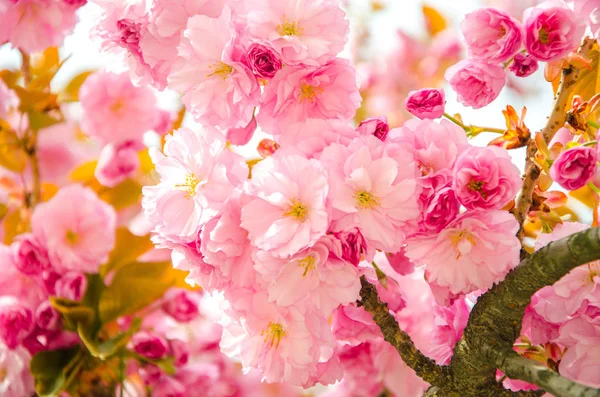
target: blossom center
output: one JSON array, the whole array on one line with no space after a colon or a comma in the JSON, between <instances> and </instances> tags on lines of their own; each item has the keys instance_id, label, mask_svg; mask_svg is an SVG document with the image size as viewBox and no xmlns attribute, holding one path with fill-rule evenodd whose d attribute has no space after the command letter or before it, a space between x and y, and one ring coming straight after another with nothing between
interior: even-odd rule
<instances>
[{"instance_id":1,"label":"blossom center","mask_svg":"<svg viewBox=\"0 0 600 397\"><path fill-rule=\"evenodd\" d=\"M486 183L482 181L479 181L471 180L467 186L468 189L479 193L483 199L487 199L487 193L486 193L482 191L483 187Z\"/></svg>"},{"instance_id":2,"label":"blossom center","mask_svg":"<svg viewBox=\"0 0 600 397\"><path fill-rule=\"evenodd\" d=\"M449 236L450 239L457 252L456 261L463 255L463 248L466 248L461 244L465 239L471 246L475 246L476 244L475 238L473 236L470 232L462 230L454 233Z\"/></svg>"},{"instance_id":3,"label":"blossom center","mask_svg":"<svg viewBox=\"0 0 600 397\"><path fill-rule=\"evenodd\" d=\"M75 245L78 241L78 234L71 230L67 230L66 234L65 232L65 237L67 241L70 245Z\"/></svg>"},{"instance_id":4,"label":"blossom center","mask_svg":"<svg viewBox=\"0 0 600 397\"><path fill-rule=\"evenodd\" d=\"M362 209L373 209L378 206L379 206L379 202L375 196L370 193L366 191L360 191L356 193L355 198L357 205Z\"/></svg>"},{"instance_id":5,"label":"blossom center","mask_svg":"<svg viewBox=\"0 0 600 397\"><path fill-rule=\"evenodd\" d=\"M200 181L197 179L195 175L191 174L186 174L184 183L175 185L176 188L180 188L187 193L186 197L192 197L196 194L196 189Z\"/></svg>"},{"instance_id":6,"label":"blossom center","mask_svg":"<svg viewBox=\"0 0 600 397\"><path fill-rule=\"evenodd\" d=\"M300 260L298 263L300 267L304 268L304 271L303 276L305 276L311 271L315 269L315 263L316 261L314 256L312 255L308 255L308 256Z\"/></svg>"},{"instance_id":7,"label":"blossom center","mask_svg":"<svg viewBox=\"0 0 600 397\"><path fill-rule=\"evenodd\" d=\"M548 44L549 42L549 34L546 28L542 27L539 31L538 33L539 35L539 41L544 44Z\"/></svg>"},{"instance_id":8,"label":"blossom center","mask_svg":"<svg viewBox=\"0 0 600 397\"><path fill-rule=\"evenodd\" d=\"M282 325L278 323L274 323L270 322L266 329L261 332L261 336L264 336L264 342L269 344L270 347L274 347L277 349L282 338L286 337L286 333Z\"/></svg>"},{"instance_id":9,"label":"blossom center","mask_svg":"<svg viewBox=\"0 0 600 397\"><path fill-rule=\"evenodd\" d=\"M110 106L110 110L114 113L119 115L122 114L125 107L125 105L124 101L120 98L119 98Z\"/></svg>"},{"instance_id":10,"label":"blossom center","mask_svg":"<svg viewBox=\"0 0 600 397\"><path fill-rule=\"evenodd\" d=\"M291 216L295 218L300 222L304 222L307 216L308 212L308 208L302 203L298 200L295 199L291 200L291 205L288 210L284 214L284 216Z\"/></svg>"},{"instance_id":11,"label":"blossom center","mask_svg":"<svg viewBox=\"0 0 600 397\"><path fill-rule=\"evenodd\" d=\"M323 89L321 88L306 84L308 83L303 82L300 88L300 103L304 103L302 102L306 101L310 103L313 103L315 99L315 96L323 91Z\"/></svg>"},{"instance_id":12,"label":"blossom center","mask_svg":"<svg viewBox=\"0 0 600 397\"><path fill-rule=\"evenodd\" d=\"M433 168L433 167L427 164L421 163L423 162L418 162L417 167L421 174L421 176L426 176L432 172Z\"/></svg>"},{"instance_id":13,"label":"blossom center","mask_svg":"<svg viewBox=\"0 0 600 397\"><path fill-rule=\"evenodd\" d=\"M213 70L212 73L208 74L207 77L215 76L219 76L220 77L224 80L226 80L228 76L232 73L233 73L233 67L221 61L217 64L210 65L209 68Z\"/></svg>"},{"instance_id":14,"label":"blossom center","mask_svg":"<svg viewBox=\"0 0 600 397\"><path fill-rule=\"evenodd\" d=\"M303 33L303 29L297 21L291 21L287 19L285 15L282 18L281 23L277 27L277 32L282 36L299 36Z\"/></svg>"},{"instance_id":15,"label":"blossom center","mask_svg":"<svg viewBox=\"0 0 600 397\"><path fill-rule=\"evenodd\" d=\"M6 368L0 368L0 383L5 380L7 376L7 372Z\"/></svg>"}]
</instances>

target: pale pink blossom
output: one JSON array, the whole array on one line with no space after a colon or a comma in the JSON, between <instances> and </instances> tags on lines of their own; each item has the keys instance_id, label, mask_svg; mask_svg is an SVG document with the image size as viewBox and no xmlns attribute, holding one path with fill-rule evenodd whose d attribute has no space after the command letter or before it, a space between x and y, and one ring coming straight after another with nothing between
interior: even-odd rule
<instances>
[{"instance_id":1,"label":"pale pink blossom","mask_svg":"<svg viewBox=\"0 0 600 397\"><path fill-rule=\"evenodd\" d=\"M32 276L41 275L42 271L51 267L50 261L44 245L39 242L31 233L19 235L13 245L15 255L14 262L17 269L24 274Z\"/></svg>"},{"instance_id":2,"label":"pale pink blossom","mask_svg":"<svg viewBox=\"0 0 600 397\"><path fill-rule=\"evenodd\" d=\"M497 98L505 84L506 80L506 74L503 68L494 64L485 63L474 60L462 60L457 63L446 70L445 74L445 78L449 83L452 88L457 94L459 102L466 106L478 109L486 106Z\"/></svg>"},{"instance_id":3,"label":"pale pink blossom","mask_svg":"<svg viewBox=\"0 0 600 397\"><path fill-rule=\"evenodd\" d=\"M552 165L550 169L550 177L556 182L564 188L570 190L576 190L586 185L592 178L596 171L598 156L597 149L592 147L578 146L562 152Z\"/></svg>"},{"instance_id":4,"label":"pale pink blossom","mask_svg":"<svg viewBox=\"0 0 600 397\"><path fill-rule=\"evenodd\" d=\"M83 84L80 91L80 100L83 111L81 125L82 130L88 135L97 139L106 144L111 143L116 145L130 141L141 141L144 133L152 129L155 123L156 96L149 87L135 87L127 74L114 74L101 71L89 76Z\"/></svg>"},{"instance_id":5,"label":"pale pink blossom","mask_svg":"<svg viewBox=\"0 0 600 397\"><path fill-rule=\"evenodd\" d=\"M582 18L575 14L563 1L553 0L549 0L539 5L526 9L523 15L523 24L525 32L525 47L530 55L535 59L541 61L552 61L560 59L576 49L584 33L585 25Z\"/></svg>"},{"instance_id":6,"label":"pale pink blossom","mask_svg":"<svg viewBox=\"0 0 600 397\"><path fill-rule=\"evenodd\" d=\"M545 344L551 341L556 340L559 335L559 324L551 323L546 320L536 311L535 307L540 307L546 303L539 303L545 301L547 296L553 295L552 290L548 288L544 288L536 293L532 298L530 305L526 308L522 323L522 329L521 334L526 336L534 345Z\"/></svg>"},{"instance_id":7,"label":"pale pink blossom","mask_svg":"<svg viewBox=\"0 0 600 397\"><path fill-rule=\"evenodd\" d=\"M68 180L69 173L78 165L87 158L85 143L80 140L76 135L81 133L78 124L72 120L67 120L66 122L56 124L46 128L41 129L38 134L37 143L37 151L40 176L43 181L47 181L62 185Z\"/></svg>"},{"instance_id":8,"label":"pale pink blossom","mask_svg":"<svg viewBox=\"0 0 600 397\"><path fill-rule=\"evenodd\" d=\"M3 375L0 379L0 394L5 397L19 397L35 395L34 380L29 368L31 357L30 353L24 348L19 346L15 349L10 349L0 342L0 371Z\"/></svg>"},{"instance_id":9,"label":"pale pink blossom","mask_svg":"<svg viewBox=\"0 0 600 397\"><path fill-rule=\"evenodd\" d=\"M55 0L1 0L0 5L0 18L3 22L0 28L0 43L9 42L15 47L23 50L28 53L42 51L49 47L60 45L64 39L73 29L77 21L75 13L77 7Z\"/></svg>"},{"instance_id":10,"label":"pale pink blossom","mask_svg":"<svg viewBox=\"0 0 600 397\"><path fill-rule=\"evenodd\" d=\"M297 307L284 308L268 301L266 292L259 292L238 290L235 297L230 295L233 312L222 320L225 326L220 348L228 356L240 356L244 368L257 368L267 383L284 382L309 388L319 380L319 364L327 363L330 359L337 360L334 354L334 342L326 318L305 306L302 311ZM243 321L237 316L244 316Z\"/></svg>"},{"instance_id":11,"label":"pale pink blossom","mask_svg":"<svg viewBox=\"0 0 600 397\"><path fill-rule=\"evenodd\" d=\"M311 0L300 3L296 0L244 0L247 11L247 23L250 39L256 41L269 43L281 56L285 65L302 65L317 66L322 65L336 56L343 48L346 42L349 29L349 24L337 0Z\"/></svg>"},{"instance_id":12,"label":"pale pink blossom","mask_svg":"<svg viewBox=\"0 0 600 397\"><path fill-rule=\"evenodd\" d=\"M279 144L284 148L294 148L302 152L308 157L318 158L324 149L332 143L339 143L346 145L359 135L348 122L335 119L317 119L311 118L306 120L302 120L289 125L276 137Z\"/></svg>"},{"instance_id":13,"label":"pale pink blossom","mask_svg":"<svg viewBox=\"0 0 600 397\"><path fill-rule=\"evenodd\" d=\"M494 63L503 62L509 59L520 49L522 42L522 28L519 22L514 18L502 11L492 8L481 8L467 14L461 23L461 30L466 41L470 56Z\"/></svg>"},{"instance_id":14,"label":"pale pink blossom","mask_svg":"<svg viewBox=\"0 0 600 397\"><path fill-rule=\"evenodd\" d=\"M55 285L55 294L60 297L74 301L78 301L82 299L87 289L87 279L84 274L76 271L70 271L65 274L59 279L57 281Z\"/></svg>"},{"instance_id":15,"label":"pale pink blossom","mask_svg":"<svg viewBox=\"0 0 600 397\"><path fill-rule=\"evenodd\" d=\"M173 64L168 79L168 87L184 94L181 100L197 121L205 125L215 126L222 129L234 127L239 128L245 127L252 120L254 109L260 102L260 89L256 78L248 67L243 64L243 51L237 43L237 33L230 7L225 7L219 18L213 18L203 15L195 15L189 19L178 48L179 59Z\"/></svg>"},{"instance_id":16,"label":"pale pink blossom","mask_svg":"<svg viewBox=\"0 0 600 397\"><path fill-rule=\"evenodd\" d=\"M137 153L140 145L133 142L128 142L117 146L110 144L106 145L101 152L94 174L99 183L107 187L114 187L135 173L141 164Z\"/></svg>"},{"instance_id":17,"label":"pale pink blossom","mask_svg":"<svg viewBox=\"0 0 600 397\"><path fill-rule=\"evenodd\" d=\"M326 206L326 200L329 189L326 172L322 164L313 159L307 159L300 154L278 150L274 155L260 162L253 168L252 178L247 186L248 194L252 199L241 208L241 226L248 231L248 236L253 245L259 249L264 250L277 257L286 258L314 244L327 231L329 216Z\"/></svg>"},{"instance_id":18,"label":"pale pink blossom","mask_svg":"<svg viewBox=\"0 0 600 397\"><path fill-rule=\"evenodd\" d=\"M356 82L355 72L348 60L337 58L316 69L289 67L283 69L266 85L261 108L257 116L257 120L262 129L271 134L282 134L290 124L311 118L322 119L335 119L348 120L352 118L361 102L361 98Z\"/></svg>"},{"instance_id":19,"label":"pale pink blossom","mask_svg":"<svg viewBox=\"0 0 600 397\"><path fill-rule=\"evenodd\" d=\"M354 265L341 259L342 249L340 242L331 236L324 236L311 247L286 259L273 258L268 252L257 252L254 267L267 283L267 291L269 299L281 306L288 306L296 304L305 305L307 299L325 316L329 316L336 307L354 302L359 299L360 283L358 270Z\"/></svg>"},{"instance_id":20,"label":"pale pink blossom","mask_svg":"<svg viewBox=\"0 0 600 397\"><path fill-rule=\"evenodd\" d=\"M580 16L585 16L587 20L586 21L592 33L596 39L600 38L600 2L597 0L567 0L567 3L572 3L573 8L576 14Z\"/></svg>"},{"instance_id":21,"label":"pale pink blossom","mask_svg":"<svg viewBox=\"0 0 600 397\"><path fill-rule=\"evenodd\" d=\"M182 289L177 289L175 288L170 290L165 294L163 303L162 304L162 309L173 318L179 322L189 322L198 317L199 315L199 298L198 293Z\"/></svg>"},{"instance_id":22,"label":"pale pink blossom","mask_svg":"<svg viewBox=\"0 0 600 397\"><path fill-rule=\"evenodd\" d=\"M19 345L33 330L35 325L35 320L34 315L29 307L14 296L0 296L0 345L5 344L9 349L13 349Z\"/></svg>"},{"instance_id":23,"label":"pale pink blossom","mask_svg":"<svg viewBox=\"0 0 600 397\"><path fill-rule=\"evenodd\" d=\"M586 385L594 387L600 387L600 338L597 338L593 343L580 343L568 349L562 357L559 366L560 374L570 379Z\"/></svg>"},{"instance_id":24,"label":"pale pink blossom","mask_svg":"<svg viewBox=\"0 0 600 397\"><path fill-rule=\"evenodd\" d=\"M385 143L373 136L363 136L356 139L347 147L339 144L332 144L324 150L321 156L321 162L326 166L329 173L330 195L332 210L332 223L330 227L334 232L358 228L364 237L374 248L392 252L397 251L401 246L404 238L403 227L407 221L417 218L418 214L417 198L419 193L416 178L417 172L415 163L408 152L397 148L393 157L387 153Z\"/></svg>"},{"instance_id":25,"label":"pale pink blossom","mask_svg":"<svg viewBox=\"0 0 600 397\"><path fill-rule=\"evenodd\" d=\"M527 77L534 73L538 70L539 66L538 62L534 59L528 54L524 53L519 53L515 55L513 60L508 69L518 77Z\"/></svg>"},{"instance_id":26,"label":"pale pink blossom","mask_svg":"<svg viewBox=\"0 0 600 397\"><path fill-rule=\"evenodd\" d=\"M226 0L159 0L153 2L146 30L140 35L139 44L144 60L152 70L155 80L154 84L161 89L166 87L167 77L171 70L174 62L178 59L177 47L180 43L182 33L185 29L189 18L195 15L202 15L212 18L217 18L221 13Z\"/></svg>"},{"instance_id":27,"label":"pale pink blossom","mask_svg":"<svg viewBox=\"0 0 600 397\"><path fill-rule=\"evenodd\" d=\"M144 187L142 205L147 218L153 225L153 231L157 234L156 241L161 243L166 241L187 243L195 239L201 227L218 212L237 186L248 177L248 169L242 157L227 150L224 136L214 129L206 127L198 133L183 127L167 137L162 153L155 149L151 149L150 155L162 180L156 185Z\"/></svg>"},{"instance_id":28,"label":"pale pink blossom","mask_svg":"<svg viewBox=\"0 0 600 397\"><path fill-rule=\"evenodd\" d=\"M168 347L166 341L162 338L152 333L145 331L140 331L133 335L131 341L133 346L133 350L138 354L149 359L156 360L163 358L168 354Z\"/></svg>"},{"instance_id":29,"label":"pale pink blossom","mask_svg":"<svg viewBox=\"0 0 600 397\"><path fill-rule=\"evenodd\" d=\"M418 90L410 91L407 96L404 103L406 110L414 116L420 119L435 119L443 116L445 104L445 92L441 89L424 88Z\"/></svg>"},{"instance_id":30,"label":"pale pink blossom","mask_svg":"<svg viewBox=\"0 0 600 397\"><path fill-rule=\"evenodd\" d=\"M57 270L73 270L88 273L96 273L104 260L106 260L115 243L116 214L112 207L99 199L93 191L80 185L71 185L61 189L51 200L37 205L33 214L31 223L34 236L46 245L50 261ZM65 206L65 203L77 203L77 205Z\"/></svg>"},{"instance_id":31,"label":"pale pink blossom","mask_svg":"<svg viewBox=\"0 0 600 397\"><path fill-rule=\"evenodd\" d=\"M516 194L520 188L521 182L520 171L512 162L508 153L505 149L493 146L485 147L471 147L459 157L454 167L452 186L460 202L468 209L501 209L515 198Z\"/></svg>"},{"instance_id":32,"label":"pale pink blossom","mask_svg":"<svg viewBox=\"0 0 600 397\"><path fill-rule=\"evenodd\" d=\"M380 139L380 140L385 141L389 131L389 127L386 116L381 117L374 117L364 120L358 125L357 130L359 133L373 135Z\"/></svg>"},{"instance_id":33,"label":"pale pink blossom","mask_svg":"<svg viewBox=\"0 0 600 397\"><path fill-rule=\"evenodd\" d=\"M508 272L519 263L520 242L515 235L518 229L518 224L513 216L505 211L493 210L469 211L461 215L437 235L416 236L407 241L406 255L410 260L419 265L426 265L429 281L448 288L454 294L470 292L479 289L489 289L493 283L501 281Z\"/></svg>"}]
</instances>

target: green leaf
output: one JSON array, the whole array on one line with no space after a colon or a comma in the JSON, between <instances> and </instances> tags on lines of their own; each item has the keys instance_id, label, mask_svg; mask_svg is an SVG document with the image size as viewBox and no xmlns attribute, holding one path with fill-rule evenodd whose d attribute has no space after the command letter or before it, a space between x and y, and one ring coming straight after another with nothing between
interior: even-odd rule
<instances>
[{"instance_id":1,"label":"green leaf","mask_svg":"<svg viewBox=\"0 0 600 397\"><path fill-rule=\"evenodd\" d=\"M387 276L377 265L373 260L372 265L376 271L376 275L378 280L383 287L387 289Z\"/></svg>"},{"instance_id":2,"label":"green leaf","mask_svg":"<svg viewBox=\"0 0 600 397\"><path fill-rule=\"evenodd\" d=\"M79 346L73 348L39 352L34 355L30 363L30 370L35 380L35 388L37 393L40 397L51 396L56 396L63 388L68 372L73 369L78 359Z\"/></svg>"},{"instance_id":3,"label":"green leaf","mask_svg":"<svg viewBox=\"0 0 600 397\"><path fill-rule=\"evenodd\" d=\"M31 129L35 131L52 126L61 122L61 120L56 119L50 116L44 112L35 110L28 111L28 116Z\"/></svg>"},{"instance_id":4,"label":"green leaf","mask_svg":"<svg viewBox=\"0 0 600 397\"><path fill-rule=\"evenodd\" d=\"M150 239L150 235L141 236L137 236L131 233L128 228L123 227L116 230L116 243L115 248L111 251L108 262L100 268L100 273L104 275L113 270L117 270L125 264L133 262L140 256L153 248L154 246Z\"/></svg>"},{"instance_id":5,"label":"green leaf","mask_svg":"<svg viewBox=\"0 0 600 397\"><path fill-rule=\"evenodd\" d=\"M93 309L87 306L85 306L80 302L52 296L49 299L50 303L56 310L60 312L65 321L65 325L69 328L75 330L77 329L77 325L81 323L85 326L89 326L94 319L95 313Z\"/></svg>"},{"instance_id":6,"label":"green leaf","mask_svg":"<svg viewBox=\"0 0 600 397\"><path fill-rule=\"evenodd\" d=\"M92 335L85 328L82 324L79 324L77 331L82 341L92 356L105 360L116 354L121 348L125 346L130 339L132 333L131 331L126 333L120 334L113 338L103 341L99 341L92 337Z\"/></svg>"},{"instance_id":7,"label":"green leaf","mask_svg":"<svg viewBox=\"0 0 600 397\"><path fill-rule=\"evenodd\" d=\"M163 295L166 290L175 285L177 277L170 261L166 262L159 262L147 263L133 262L121 267L116 273L112 282L102 293L99 304L99 313L101 322L105 324L121 316L133 313L152 303Z\"/></svg>"}]
</instances>

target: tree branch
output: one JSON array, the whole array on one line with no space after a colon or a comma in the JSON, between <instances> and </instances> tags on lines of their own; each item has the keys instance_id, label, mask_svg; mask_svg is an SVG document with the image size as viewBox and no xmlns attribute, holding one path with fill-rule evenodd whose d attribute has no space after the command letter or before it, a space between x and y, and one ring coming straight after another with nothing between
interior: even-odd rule
<instances>
[{"instance_id":1,"label":"tree branch","mask_svg":"<svg viewBox=\"0 0 600 397\"><path fill-rule=\"evenodd\" d=\"M392 345L398 352L406 364L415 371L418 376L431 384L438 385L442 385L446 383L450 383L450 375L447 367L440 366L417 349L407 333L401 330L397 322L390 312L386 304L381 301L374 286L362 275L361 280L362 287L360 292L361 298L360 305L364 307L366 311L372 314L375 322L379 327L386 341Z\"/></svg>"},{"instance_id":2,"label":"tree branch","mask_svg":"<svg viewBox=\"0 0 600 397\"><path fill-rule=\"evenodd\" d=\"M512 350L507 350L497 355L496 364L510 379L519 379L536 385L557 397L570 397L574 396L581 397L600 397L600 390L582 385L563 377L556 372L539 363L521 356Z\"/></svg>"}]
</instances>

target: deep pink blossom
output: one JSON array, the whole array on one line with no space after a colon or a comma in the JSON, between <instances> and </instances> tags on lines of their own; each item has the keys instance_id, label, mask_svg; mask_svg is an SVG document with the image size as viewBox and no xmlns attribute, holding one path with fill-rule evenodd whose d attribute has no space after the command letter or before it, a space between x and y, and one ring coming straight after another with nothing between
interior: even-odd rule
<instances>
[{"instance_id":1,"label":"deep pink blossom","mask_svg":"<svg viewBox=\"0 0 600 397\"><path fill-rule=\"evenodd\" d=\"M435 119L443 116L445 104L445 92L441 89L425 88L413 91L410 91L404 103L405 107L409 113L418 118L423 119Z\"/></svg>"},{"instance_id":2,"label":"deep pink blossom","mask_svg":"<svg viewBox=\"0 0 600 397\"><path fill-rule=\"evenodd\" d=\"M249 46L247 53L247 62L250 68L256 77L262 79L270 79L274 77L277 72L282 68L282 63L278 55L274 50L263 44L254 43Z\"/></svg>"},{"instance_id":3,"label":"deep pink blossom","mask_svg":"<svg viewBox=\"0 0 600 397\"><path fill-rule=\"evenodd\" d=\"M40 329L48 331L54 331L58 330L61 323L61 316L59 312L50 304L50 301L43 301L38 307L35 314L36 322L37 325Z\"/></svg>"},{"instance_id":4,"label":"deep pink blossom","mask_svg":"<svg viewBox=\"0 0 600 397\"><path fill-rule=\"evenodd\" d=\"M445 77L452 88L457 94L459 102L466 106L478 109L488 105L497 98L505 84L506 78L505 70L501 67L493 64L489 64L473 60L463 60L447 69Z\"/></svg>"},{"instance_id":5,"label":"deep pink blossom","mask_svg":"<svg viewBox=\"0 0 600 397\"><path fill-rule=\"evenodd\" d=\"M519 22L514 18L504 12L494 8L481 8L467 14L461 23L461 30L466 40L470 56L476 58L493 63L504 62L514 55L520 49L522 42L522 29Z\"/></svg>"},{"instance_id":6,"label":"deep pink blossom","mask_svg":"<svg viewBox=\"0 0 600 397\"><path fill-rule=\"evenodd\" d=\"M17 269L24 274L32 276L41 275L42 271L47 269L51 266L46 249L32 234L25 234L18 236L17 240L14 244L15 257L14 262Z\"/></svg>"},{"instance_id":7,"label":"deep pink blossom","mask_svg":"<svg viewBox=\"0 0 600 397\"><path fill-rule=\"evenodd\" d=\"M165 294L164 301L162 305L163 310L176 320L179 322L189 322L198 317L199 313L197 293L192 292L184 289L171 289Z\"/></svg>"},{"instance_id":8,"label":"deep pink blossom","mask_svg":"<svg viewBox=\"0 0 600 397\"><path fill-rule=\"evenodd\" d=\"M565 56L572 51L576 49L583 35L585 26L582 19L571 10L567 6L564 2L555 0L549 0L539 5L529 8L524 12L523 19L523 24L525 32L525 47L530 55L535 59L541 61L552 61L557 60Z\"/></svg>"},{"instance_id":9,"label":"deep pink blossom","mask_svg":"<svg viewBox=\"0 0 600 397\"><path fill-rule=\"evenodd\" d=\"M447 226L459 213L460 205L455 192L449 185L436 191L432 196L428 202L423 213L423 219L420 225L423 231L439 232Z\"/></svg>"},{"instance_id":10,"label":"deep pink blossom","mask_svg":"<svg viewBox=\"0 0 600 397\"><path fill-rule=\"evenodd\" d=\"M133 335L131 341L135 352L148 359L157 360L165 357L168 352L168 347L166 342L163 338L146 331L140 331Z\"/></svg>"},{"instance_id":11,"label":"deep pink blossom","mask_svg":"<svg viewBox=\"0 0 600 397\"><path fill-rule=\"evenodd\" d=\"M428 281L433 282L441 286L448 287L452 293L466 293L479 289L486 289L491 287L494 282L501 281L508 272L519 263L520 241L514 236L518 229L518 225L514 217L506 211L494 210L467 211L459 217L438 234L427 236L416 236L407 242L406 256L413 262L420 265L425 265L428 273Z\"/></svg>"},{"instance_id":12,"label":"deep pink blossom","mask_svg":"<svg viewBox=\"0 0 600 397\"><path fill-rule=\"evenodd\" d=\"M248 169L242 157L227 150L224 136L214 129L206 127L198 133L183 127L167 137L162 153L154 148L149 152L161 179L158 185L144 187L142 204L145 214L152 225L158 242L170 241L176 243L194 241L201 227L218 212L237 186L248 177Z\"/></svg>"},{"instance_id":13,"label":"deep pink blossom","mask_svg":"<svg viewBox=\"0 0 600 397\"><path fill-rule=\"evenodd\" d=\"M507 150L494 146L485 147L471 147L460 156L455 165L452 185L460 202L468 209L501 209L513 199L520 188L521 180L519 169L513 164Z\"/></svg>"},{"instance_id":14,"label":"deep pink blossom","mask_svg":"<svg viewBox=\"0 0 600 397\"><path fill-rule=\"evenodd\" d=\"M387 122L387 118L384 116L382 117L373 117L362 121L357 128L357 131L362 134L366 134L373 135L380 139L380 140L385 141L389 130L389 126Z\"/></svg>"},{"instance_id":15,"label":"deep pink blossom","mask_svg":"<svg viewBox=\"0 0 600 397\"><path fill-rule=\"evenodd\" d=\"M273 134L282 134L290 124L311 118L322 119L335 119L348 120L352 118L361 103L361 99L356 82L355 72L348 60L337 58L316 69L289 67L283 69L266 85L261 108L257 116L258 124L267 132Z\"/></svg>"},{"instance_id":16,"label":"deep pink blossom","mask_svg":"<svg viewBox=\"0 0 600 397\"><path fill-rule=\"evenodd\" d=\"M550 169L550 175L553 180L566 189L571 190L576 190L586 185L592 178L596 171L596 165L598 158L597 149L592 147L578 146L562 152L552 165Z\"/></svg>"},{"instance_id":17,"label":"deep pink blossom","mask_svg":"<svg viewBox=\"0 0 600 397\"><path fill-rule=\"evenodd\" d=\"M538 70L539 66L538 62L534 59L528 54L523 53L519 53L515 55L513 60L508 69L518 77L527 77L534 73Z\"/></svg>"},{"instance_id":18,"label":"deep pink blossom","mask_svg":"<svg viewBox=\"0 0 600 397\"><path fill-rule=\"evenodd\" d=\"M106 145L103 149L98 160L94 174L96 178L103 186L110 187L114 187L135 173L141 164L137 153L140 145L133 142L129 142L117 146L110 144Z\"/></svg>"},{"instance_id":19,"label":"deep pink blossom","mask_svg":"<svg viewBox=\"0 0 600 397\"><path fill-rule=\"evenodd\" d=\"M393 157L387 153L385 144L375 137L366 135L356 139L348 147L338 144L332 144L324 150L321 156L321 162L326 166L329 173L330 195L332 210L332 222L330 229L335 232L358 228L368 243L375 248L393 252L399 249L403 241L403 227L406 222L418 216L417 198L418 190L416 179L417 172L415 163L408 152L398 149Z\"/></svg>"},{"instance_id":20,"label":"deep pink blossom","mask_svg":"<svg viewBox=\"0 0 600 397\"><path fill-rule=\"evenodd\" d=\"M35 319L31 309L21 302L16 297L10 296L0 296L0 344L4 343L9 349L13 349L19 345L32 331L35 325Z\"/></svg>"},{"instance_id":21,"label":"deep pink blossom","mask_svg":"<svg viewBox=\"0 0 600 397\"><path fill-rule=\"evenodd\" d=\"M89 273L96 273L102 262L106 260L115 243L116 214L113 208L99 199L93 191L80 185L71 185L61 189L50 201L38 204L35 209L31 220L33 233L38 241L43 241L46 246L51 263L57 270L72 270ZM65 206L65 203L78 203L73 206Z\"/></svg>"},{"instance_id":22,"label":"deep pink blossom","mask_svg":"<svg viewBox=\"0 0 600 397\"><path fill-rule=\"evenodd\" d=\"M343 48L347 39L349 22L345 19L345 14L340 7L337 0L315 0L305 1L300 6L296 0L245 0L245 5L248 13L247 18L248 34L252 40L269 43L281 56L283 61L286 65L302 65L317 66L322 65L336 56Z\"/></svg>"},{"instance_id":23,"label":"deep pink blossom","mask_svg":"<svg viewBox=\"0 0 600 397\"><path fill-rule=\"evenodd\" d=\"M80 94L80 100L83 111L81 126L84 132L106 144L111 143L118 145L130 141L141 141L144 133L152 129L155 123L156 95L147 87L135 87L127 74L115 74L104 72L98 72L88 77L81 87Z\"/></svg>"},{"instance_id":24,"label":"deep pink blossom","mask_svg":"<svg viewBox=\"0 0 600 397\"><path fill-rule=\"evenodd\" d=\"M248 67L243 64L243 50L237 44L236 30L231 9L226 6L219 18L212 18L205 15L195 15L189 19L178 48L179 59L173 64L168 80L169 87L183 94L182 100L195 119L204 125L215 126L222 129L234 127L239 128L245 127L252 120L254 109L260 102L260 89L256 78Z\"/></svg>"},{"instance_id":25,"label":"deep pink blossom","mask_svg":"<svg viewBox=\"0 0 600 397\"><path fill-rule=\"evenodd\" d=\"M174 365L179 367L184 365L188 362L190 354L189 350L185 342L179 339L173 339L169 341L169 352L171 356L173 356L174 361Z\"/></svg>"},{"instance_id":26,"label":"deep pink blossom","mask_svg":"<svg viewBox=\"0 0 600 397\"><path fill-rule=\"evenodd\" d=\"M253 168L252 177L247 190L252 199L242 207L241 226L248 231L249 238L253 245L259 249L264 250L277 257L286 258L313 244L325 234L328 226L329 216L326 206L326 199L329 189L326 172L322 164L313 159L308 159L296 153L278 150L274 155L260 162Z\"/></svg>"},{"instance_id":27,"label":"deep pink blossom","mask_svg":"<svg viewBox=\"0 0 600 397\"><path fill-rule=\"evenodd\" d=\"M373 250L368 245L364 237L356 227L350 230L334 233L334 236L341 242L342 252L341 258L357 267L362 260L370 260L374 254Z\"/></svg>"},{"instance_id":28,"label":"deep pink blossom","mask_svg":"<svg viewBox=\"0 0 600 397\"><path fill-rule=\"evenodd\" d=\"M87 289L87 279L85 275L79 272L71 271L65 274L59 279L57 281L55 285L55 292L57 296L71 300L78 301L82 299Z\"/></svg>"}]
</instances>

